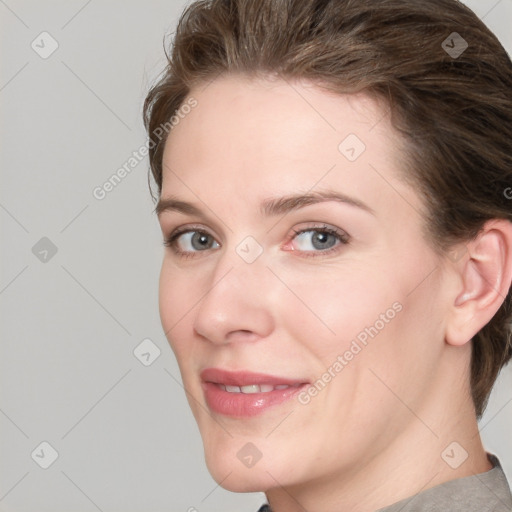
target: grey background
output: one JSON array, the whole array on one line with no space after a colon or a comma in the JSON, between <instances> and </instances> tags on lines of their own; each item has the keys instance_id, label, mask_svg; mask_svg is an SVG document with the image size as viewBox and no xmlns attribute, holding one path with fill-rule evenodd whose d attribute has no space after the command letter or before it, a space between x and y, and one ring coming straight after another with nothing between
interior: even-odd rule
<instances>
[{"instance_id":1,"label":"grey background","mask_svg":"<svg viewBox=\"0 0 512 512\"><path fill-rule=\"evenodd\" d=\"M161 37L172 30L186 2L180 0L122 1L76 0L70 1L0 0L1 191L0 196L1 249L0 299L1 314L0 477L0 510L21 512L156 511L255 511L264 500L264 494L233 494L217 486L204 465L201 439L181 386L178 368L161 328L158 313L157 288L162 252L161 238L147 186L147 157L112 191L101 201L92 194L147 141L141 121L141 106L149 85L165 64ZM486 449L499 455L510 481L512 477L512 370L509 366L501 375L481 427ZM512 0L476 0L467 2L512 53ZM60 46L45 60L30 47L42 31L48 31ZM147 338L162 352L148 367L133 355L134 348ZM41 262L32 249L45 236L58 250ZM37 465L50 455L38 446L45 440L58 452L58 458L46 470Z\"/></svg>"}]
</instances>

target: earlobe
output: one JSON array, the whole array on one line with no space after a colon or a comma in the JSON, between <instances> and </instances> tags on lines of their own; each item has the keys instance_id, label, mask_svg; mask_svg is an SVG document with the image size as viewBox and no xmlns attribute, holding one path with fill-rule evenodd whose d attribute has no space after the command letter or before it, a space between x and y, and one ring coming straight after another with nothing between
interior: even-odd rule
<instances>
[{"instance_id":1,"label":"earlobe","mask_svg":"<svg viewBox=\"0 0 512 512\"><path fill-rule=\"evenodd\" d=\"M473 336L489 322L499 309L504 301L510 288L512 280L512 223L503 219L494 219L486 223L480 233L472 240L466 243L467 252L462 260L456 264L460 277L458 286L446 330L446 340L449 344L459 346L464 344L471 340Z\"/></svg>"}]
</instances>

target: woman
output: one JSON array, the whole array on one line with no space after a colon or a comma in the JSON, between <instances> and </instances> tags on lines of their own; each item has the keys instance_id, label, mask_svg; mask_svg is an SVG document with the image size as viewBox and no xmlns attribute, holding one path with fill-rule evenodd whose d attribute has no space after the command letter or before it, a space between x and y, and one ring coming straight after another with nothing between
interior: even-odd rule
<instances>
[{"instance_id":1,"label":"woman","mask_svg":"<svg viewBox=\"0 0 512 512\"><path fill-rule=\"evenodd\" d=\"M454 0L212 0L191 3L179 22L166 72L145 98L145 123L150 137L164 129L171 132L152 144L149 161L158 189L157 213L166 244L160 280L160 313L164 330L178 361L187 396L203 440L207 467L221 487L237 492L265 491L268 501L260 511L341 511L512 510L512 496L498 458L484 449L477 427L498 372L511 359L512 203L508 191L512 185L512 63L499 41L470 9Z\"/></svg>"}]
</instances>

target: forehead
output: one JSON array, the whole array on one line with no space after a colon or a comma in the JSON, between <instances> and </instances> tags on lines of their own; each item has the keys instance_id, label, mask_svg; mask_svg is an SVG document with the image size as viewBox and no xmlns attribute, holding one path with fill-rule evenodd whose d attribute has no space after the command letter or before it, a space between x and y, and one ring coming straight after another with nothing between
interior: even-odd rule
<instances>
[{"instance_id":1,"label":"forehead","mask_svg":"<svg viewBox=\"0 0 512 512\"><path fill-rule=\"evenodd\" d=\"M396 181L396 187L403 187L398 172L401 161L401 139L391 126L386 107L380 102L364 94L350 95L337 95L308 82L287 82L283 80L248 79L242 76L225 76L205 86L194 88L189 95L197 100L197 106L171 131L165 147L162 197L168 192L190 195L190 191L202 190L208 196L214 189L216 194L229 193L236 189L242 195L252 190L252 196L310 190L316 186L339 187L341 191L359 195L374 195L373 201L389 198L390 189L382 193L379 189L391 187L385 182Z\"/></svg>"},{"instance_id":2,"label":"forehead","mask_svg":"<svg viewBox=\"0 0 512 512\"><path fill-rule=\"evenodd\" d=\"M166 145L166 150L171 151L181 145L182 139L195 136L195 148L199 150L206 146L229 148L236 139L240 148L246 150L262 142L266 151L275 150L275 145L284 150L293 148L294 142L297 152L313 147L310 143L305 149L301 143L305 137L312 141L322 140L337 151L339 142L349 133L357 132L365 143L389 145L394 134L390 129L386 106L365 94L337 95L309 82L293 82L276 79L252 79L239 75L228 75L193 89L189 96L195 98L198 104L172 131ZM292 152L288 150L288 156L292 156Z\"/></svg>"}]
</instances>

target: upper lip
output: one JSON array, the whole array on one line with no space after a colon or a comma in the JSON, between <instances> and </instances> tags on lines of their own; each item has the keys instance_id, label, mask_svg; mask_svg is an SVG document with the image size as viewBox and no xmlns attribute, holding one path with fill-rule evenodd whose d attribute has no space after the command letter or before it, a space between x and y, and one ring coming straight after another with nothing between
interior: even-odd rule
<instances>
[{"instance_id":1,"label":"upper lip","mask_svg":"<svg viewBox=\"0 0 512 512\"><path fill-rule=\"evenodd\" d=\"M267 374L244 371L230 371L217 368L207 368L200 372L201 379L205 382L209 382L233 386L244 386L254 384L260 385L267 384L275 386L280 385L293 385L307 383L304 380L281 377Z\"/></svg>"}]
</instances>

